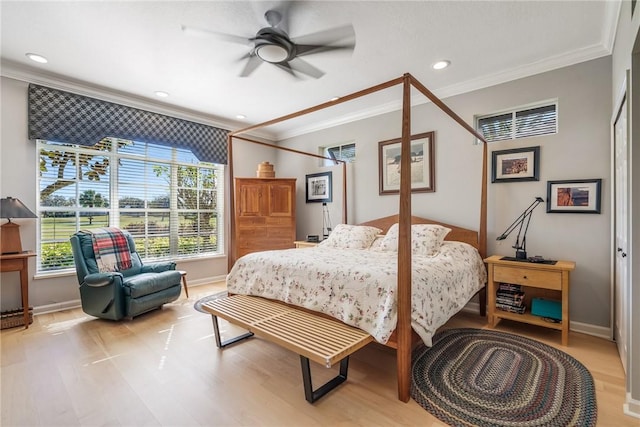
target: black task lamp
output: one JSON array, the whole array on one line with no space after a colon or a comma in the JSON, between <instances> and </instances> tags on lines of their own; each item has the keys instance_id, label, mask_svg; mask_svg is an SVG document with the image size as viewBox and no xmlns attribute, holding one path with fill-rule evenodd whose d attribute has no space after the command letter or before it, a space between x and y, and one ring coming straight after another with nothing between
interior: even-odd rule
<instances>
[{"instance_id":1,"label":"black task lamp","mask_svg":"<svg viewBox=\"0 0 640 427\"><path fill-rule=\"evenodd\" d=\"M536 197L533 203L528 207L525 210L501 235L497 237L498 241L504 240L518 227L518 233L515 244L512 246L516 251L515 258L518 260L527 260L526 245L526 235L533 211L538 205L545 201L540 197Z\"/></svg>"},{"instance_id":2,"label":"black task lamp","mask_svg":"<svg viewBox=\"0 0 640 427\"><path fill-rule=\"evenodd\" d=\"M9 197L0 199L0 218L7 218L8 222L4 224L0 227L0 254L14 254L22 252L20 233L18 224L12 222L10 218L37 218L37 216L22 203L19 199Z\"/></svg>"}]
</instances>

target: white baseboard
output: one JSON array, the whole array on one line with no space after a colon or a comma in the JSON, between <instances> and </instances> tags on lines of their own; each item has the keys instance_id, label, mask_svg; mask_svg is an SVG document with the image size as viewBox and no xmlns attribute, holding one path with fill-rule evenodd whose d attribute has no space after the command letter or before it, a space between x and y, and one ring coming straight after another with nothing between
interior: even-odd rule
<instances>
[{"instance_id":1,"label":"white baseboard","mask_svg":"<svg viewBox=\"0 0 640 427\"><path fill-rule=\"evenodd\" d=\"M636 400L631 397L630 393L626 393L626 401L623 405L623 410L624 414L632 417L640 419L640 401Z\"/></svg>"},{"instance_id":2,"label":"white baseboard","mask_svg":"<svg viewBox=\"0 0 640 427\"><path fill-rule=\"evenodd\" d=\"M187 281L188 287L204 285L209 284L211 284L215 282L225 281L226 277L226 275L219 275L221 276L216 276L198 279L194 280L190 280L188 276L187 277Z\"/></svg>"},{"instance_id":3,"label":"white baseboard","mask_svg":"<svg viewBox=\"0 0 640 427\"><path fill-rule=\"evenodd\" d=\"M594 325L575 321L570 321L570 330L572 331L594 336L605 339L611 341L612 337L611 328Z\"/></svg>"},{"instance_id":4,"label":"white baseboard","mask_svg":"<svg viewBox=\"0 0 640 427\"><path fill-rule=\"evenodd\" d=\"M35 306L33 310L33 314L36 315L49 313L61 311L70 309L81 308L81 302L78 298L78 300L74 300L63 302L45 305L39 306Z\"/></svg>"},{"instance_id":5,"label":"white baseboard","mask_svg":"<svg viewBox=\"0 0 640 427\"><path fill-rule=\"evenodd\" d=\"M34 306L33 310L33 314L36 315L57 312L81 307L81 301L77 299L68 301L38 306ZM220 276L215 276L206 278L202 278L194 280L188 280L187 284L189 288L209 284L216 282L224 281L227 275L222 275Z\"/></svg>"}]
</instances>

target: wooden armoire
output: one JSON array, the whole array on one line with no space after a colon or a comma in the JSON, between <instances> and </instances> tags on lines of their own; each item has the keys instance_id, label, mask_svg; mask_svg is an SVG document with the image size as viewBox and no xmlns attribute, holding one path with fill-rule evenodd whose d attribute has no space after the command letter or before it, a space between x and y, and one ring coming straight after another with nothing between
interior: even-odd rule
<instances>
[{"instance_id":1,"label":"wooden armoire","mask_svg":"<svg viewBox=\"0 0 640 427\"><path fill-rule=\"evenodd\" d=\"M235 252L234 260L248 253L267 250L293 248L296 237L295 207L296 183L296 178L235 178Z\"/></svg>"}]
</instances>

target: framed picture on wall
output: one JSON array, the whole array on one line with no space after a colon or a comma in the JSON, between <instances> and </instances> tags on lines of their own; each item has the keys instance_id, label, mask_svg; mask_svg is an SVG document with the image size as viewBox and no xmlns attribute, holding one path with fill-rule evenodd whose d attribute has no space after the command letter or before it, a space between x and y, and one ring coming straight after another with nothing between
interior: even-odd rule
<instances>
[{"instance_id":1,"label":"framed picture on wall","mask_svg":"<svg viewBox=\"0 0 640 427\"><path fill-rule=\"evenodd\" d=\"M547 213L595 213L599 214L601 209L601 179L584 179L580 180L547 181Z\"/></svg>"},{"instance_id":2,"label":"framed picture on wall","mask_svg":"<svg viewBox=\"0 0 640 427\"><path fill-rule=\"evenodd\" d=\"M411 136L411 192L435 192L434 152L434 132L432 131ZM379 194L399 194L400 184L400 169L401 137L396 139L379 142Z\"/></svg>"},{"instance_id":3,"label":"framed picture on wall","mask_svg":"<svg viewBox=\"0 0 640 427\"><path fill-rule=\"evenodd\" d=\"M306 203L317 202L325 203L332 202L332 172L321 172L323 173L310 174L306 175Z\"/></svg>"},{"instance_id":4,"label":"framed picture on wall","mask_svg":"<svg viewBox=\"0 0 640 427\"><path fill-rule=\"evenodd\" d=\"M523 181L539 181L539 166L540 146L523 148L495 151L492 152L492 183Z\"/></svg>"}]
</instances>

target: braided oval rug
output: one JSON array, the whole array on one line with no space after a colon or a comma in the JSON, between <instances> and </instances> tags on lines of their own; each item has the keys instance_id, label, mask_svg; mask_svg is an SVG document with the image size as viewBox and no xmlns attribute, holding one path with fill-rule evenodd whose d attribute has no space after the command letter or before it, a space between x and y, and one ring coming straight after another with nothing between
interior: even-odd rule
<instances>
[{"instance_id":1,"label":"braided oval rug","mask_svg":"<svg viewBox=\"0 0 640 427\"><path fill-rule=\"evenodd\" d=\"M587 369L579 362L568 354L542 343L516 335L482 329L450 329L436 334L432 348L420 347L413 353L411 393L413 399L429 412L445 423L456 426L595 426L597 417L596 399L593 378Z\"/></svg>"}]
</instances>

